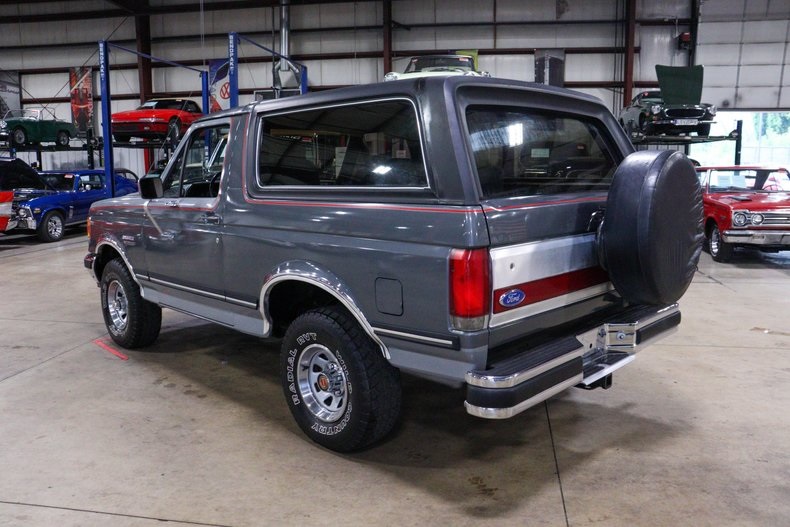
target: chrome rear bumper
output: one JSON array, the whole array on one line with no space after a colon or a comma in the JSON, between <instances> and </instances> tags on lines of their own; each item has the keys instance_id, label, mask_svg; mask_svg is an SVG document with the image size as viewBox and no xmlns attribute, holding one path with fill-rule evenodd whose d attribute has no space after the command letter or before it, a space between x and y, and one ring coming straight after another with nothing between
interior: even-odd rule
<instances>
[{"instance_id":1,"label":"chrome rear bumper","mask_svg":"<svg viewBox=\"0 0 790 527\"><path fill-rule=\"evenodd\" d=\"M527 409L572 386L593 387L606 380L611 373L632 361L635 354L645 346L673 333L679 324L681 316L677 303L665 307L647 306L637 306L614 318L575 336L558 339L525 351L483 370L469 371L465 377L467 385L467 399L464 403L468 413L482 418L501 419L508 418Z\"/></svg>"}]
</instances>

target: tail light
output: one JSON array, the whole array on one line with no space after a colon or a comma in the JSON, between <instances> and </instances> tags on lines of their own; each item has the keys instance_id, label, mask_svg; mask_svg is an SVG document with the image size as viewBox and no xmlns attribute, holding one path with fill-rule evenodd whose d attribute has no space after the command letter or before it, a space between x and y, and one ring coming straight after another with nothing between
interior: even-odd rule
<instances>
[{"instance_id":1,"label":"tail light","mask_svg":"<svg viewBox=\"0 0 790 527\"><path fill-rule=\"evenodd\" d=\"M91 219L89 215L87 222L87 236L90 241L91 238Z\"/></svg>"},{"instance_id":2,"label":"tail light","mask_svg":"<svg viewBox=\"0 0 790 527\"><path fill-rule=\"evenodd\" d=\"M479 330L485 328L490 310L491 287L490 276L490 260L488 250L484 248L478 249L455 249L450 252L450 311L453 327L460 330Z\"/></svg>"}]
</instances>

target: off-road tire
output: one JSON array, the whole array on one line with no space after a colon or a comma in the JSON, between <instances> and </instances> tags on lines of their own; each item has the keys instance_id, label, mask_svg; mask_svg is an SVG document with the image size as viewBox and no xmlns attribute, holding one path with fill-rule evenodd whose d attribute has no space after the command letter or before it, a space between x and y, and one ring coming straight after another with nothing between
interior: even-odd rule
<instances>
[{"instance_id":1,"label":"off-road tire","mask_svg":"<svg viewBox=\"0 0 790 527\"><path fill-rule=\"evenodd\" d=\"M105 267L102 274L100 286L101 294L101 306L105 324L111 337L116 343L125 348L131 349L143 347L150 345L157 339L161 328L161 308L157 305L143 299L138 285L121 259L117 258L109 262Z\"/></svg>"},{"instance_id":2,"label":"off-road tire","mask_svg":"<svg viewBox=\"0 0 790 527\"><path fill-rule=\"evenodd\" d=\"M362 449L382 439L391 432L399 420L401 411L401 389L399 371L389 364L379 349L363 331L357 322L344 311L334 308L321 308L304 313L291 323L282 342L280 366L284 393L292 415L303 432L315 442L333 451L346 452Z\"/></svg>"}]
</instances>

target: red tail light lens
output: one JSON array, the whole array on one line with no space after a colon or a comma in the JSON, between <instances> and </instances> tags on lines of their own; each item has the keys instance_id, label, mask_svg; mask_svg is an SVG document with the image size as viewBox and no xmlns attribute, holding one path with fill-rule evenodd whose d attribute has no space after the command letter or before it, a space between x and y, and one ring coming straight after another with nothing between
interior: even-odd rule
<instances>
[{"instance_id":1,"label":"red tail light lens","mask_svg":"<svg viewBox=\"0 0 790 527\"><path fill-rule=\"evenodd\" d=\"M491 292L490 277L490 260L488 250L483 248L480 249L454 249L450 255L450 313L454 320L454 325L459 329L481 329L485 319L489 313ZM472 324L462 323L459 319L476 319Z\"/></svg>"}]
</instances>

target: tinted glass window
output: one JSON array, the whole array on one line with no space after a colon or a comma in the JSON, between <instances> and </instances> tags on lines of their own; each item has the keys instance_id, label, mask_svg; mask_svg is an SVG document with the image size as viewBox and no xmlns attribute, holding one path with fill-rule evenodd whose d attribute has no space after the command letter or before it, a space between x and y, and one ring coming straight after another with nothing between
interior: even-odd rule
<instances>
[{"instance_id":1,"label":"tinted glass window","mask_svg":"<svg viewBox=\"0 0 790 527\"><path fill-rule=\"evenodd\" d=\"M40 175L47 183L47 184L56 190L65 191L69 191L74 189L74 181L75 175L72 173L60 173L56 174L50 173L45 173Z\"/></svg>"},{"instance_id":2,"label":"tinted glass window","mask_svg":"<svg viewBox=\"0 0 790 527\"><path fill-rule=\"evenodd\" d=\"M258 184L262 186L285 185L304 185L334 187L352 186L373 187L427 187L415 110L408 101L387 101L331 108L325 108L264 117L259 148L259 163Z\"/></svg>"},{"instance_id":3,"label":"tinted glass window","mask_svg":"<svg viewBox=\"0 0 790 527\"><path fill-rule=\"evenodd\" d=\"M594 121L571 116L533 111L521 108L469 107L467 111L467 126L481 188L485 197L507 196L608 190L618 160L602 135L603 126Z\"/></svg>"}]
</instances>

